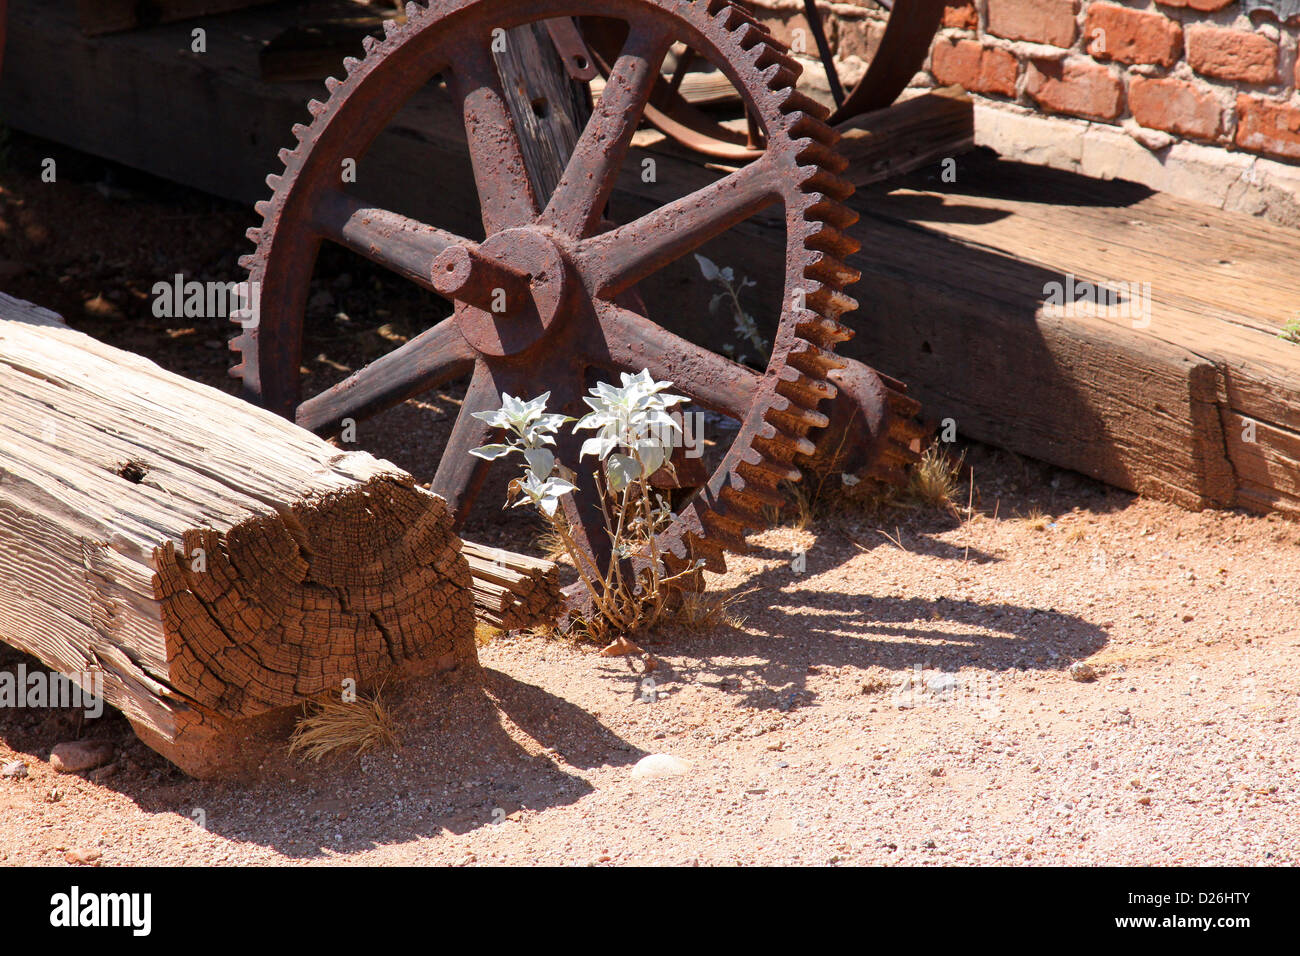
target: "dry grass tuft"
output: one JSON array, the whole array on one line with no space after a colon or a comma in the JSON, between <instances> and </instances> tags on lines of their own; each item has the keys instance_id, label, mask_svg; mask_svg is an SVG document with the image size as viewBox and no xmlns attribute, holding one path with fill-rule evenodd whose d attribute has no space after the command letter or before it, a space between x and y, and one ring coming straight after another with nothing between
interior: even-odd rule
<instances>
[{"instance_id":1,"label":"dry grass tuft","mask_svg":"<svg viewBox=\"0 0 1300 956\"><path fill-rule=\"evenodd\" d=\"M735 629L743 626L745 618L737 616L730 607L742 597L755 589L726 593L684 591L680 593L680 600L671 613L671 620L689 631L710 631L723 627Z\"/></svg>"},{"instance_id":2,"label":"dry grass tuft","mask_svg":"<svg viewBox=\"0 0 1300 956\"><path fill-rule=\"evenodd\" d=\"M965 458L965 452L955 460L936 442L928 447L911 471L907 495L920 505L955 512L954 497L957 493L959 484L958 477Z\"/></svg>"},{"instance_id":3,"label":"dry grass tuft","mask_svg":"<svg viewBox=\"0 0 1300 956\"><path fill-rule=\"evenodd\" d=\"M315 711L304 715L296 725L289 742L289 754L301 753L308 759L319 762L326 757L349 751L359 755L382 747L395 748L400 745L394 716L382 698L382 688L378 688L370 698L359 696L355 702L347 702L332 696L306 705Z\"/></svg>"}]
</instances>

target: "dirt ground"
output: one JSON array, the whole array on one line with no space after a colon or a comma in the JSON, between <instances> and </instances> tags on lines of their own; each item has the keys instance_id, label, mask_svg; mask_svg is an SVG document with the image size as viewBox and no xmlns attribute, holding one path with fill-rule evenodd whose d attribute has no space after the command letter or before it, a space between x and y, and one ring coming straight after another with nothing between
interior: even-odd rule
<instances>
[{"instance_id":1,"label":"dirt ground","mask_svg":"<svg viewBox=\"0 0 1300 956\"><path fill-rule=\"evenodd\" d=\"M898 508L876 516L844 506L751 537L752 550L709 584L734 595L735 622L703 633L667 625L641 641L659 662L652 675L628 659L600 658L593 648L535 636L499 637L480 650L482 671L391 688L403 740L400 750L316 766L277 752L252 784L192 782L137 741L120 715L85 722L58 710L0 712L0 764L23 761L27 776L0 778L0 863L27 864L330 864L882 864L1297 864L1300 855L1300 526L1275 517L1186 512L983 446L969 447L959 512ZM162 264L196 278L230 278L250 216L236 208L70 155L65 181L45 187L23 171L45 144L11 141L0 196L0 279L6 291L61 311L75 326L226 389L224 327L193 322L170 329L147 314L147 293ZM346 328L354 288L388 296L383 279L360 270L330 284L317 321L334 337L312 371L349 367L431 319L395 288L387 332ZM436 395L365 434L364 445L427 478L417 423L443 418L454 399ZM113 743L114 761L84 775L56 774L47 761L53 744L79 736ZM654 753L681 760L674 774L641 776L633 768ZM1074 681L1070 664L1091 663L1096 680ZM485 519L481 537L502 539L504 524ZM0 668L22 659L0 650Z\"/></svg>"}]
</instances>

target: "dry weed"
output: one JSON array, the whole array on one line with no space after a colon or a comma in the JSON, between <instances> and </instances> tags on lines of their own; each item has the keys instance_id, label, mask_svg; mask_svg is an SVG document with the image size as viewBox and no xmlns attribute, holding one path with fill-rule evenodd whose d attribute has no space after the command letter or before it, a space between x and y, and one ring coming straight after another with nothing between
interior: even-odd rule
<instances>
[{"instance_id":1,"label":"dry weed","mask_svg":"<svg viewBox=\"0 0 1300 956\"><path fill-rule=\"evenodd\" d=\"M309 712L298 721L289 741L289 754L301 753L308 759L317 762L328 756L350 751L358 755L382 747L396 748L399 744L396 722L382 695L382 688L378 688L371 697L360 697L354 701L348 701L332 696L305 705Z\"/></svg>"}]
</instances>

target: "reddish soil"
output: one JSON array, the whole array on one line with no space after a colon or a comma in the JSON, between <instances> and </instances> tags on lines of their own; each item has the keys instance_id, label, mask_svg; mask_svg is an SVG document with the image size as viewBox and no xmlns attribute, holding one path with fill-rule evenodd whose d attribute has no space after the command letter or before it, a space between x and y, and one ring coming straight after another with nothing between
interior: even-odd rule
<instances>
[{"instance_id":1,"label":"reddish soil","mask_svg":"<svg viewBox=\"0 0 1300 956\"><path fill-rule=\"evenodd\" d=\"M192 782L137 741L116 713L90 722L56 710L0 712L0 763L24 762L27 776L0 779L0 863L57 864L72 854L99 864L382 863L980 863L1300 863L1300 527L1278 518L1219 512L1192 514L977 445L969 448L971 511L823 509L804 529L790 524L751 538L752 550L709 584L733 595L737 623L701 633L667 625L641 640L660 665L648 676L637 661L597 657L594 648L532 636L499 637L481 651L482 673L406 684L390 691L404 742L398 751L315 765L274 752L254 783ZM225 323L157 320L148 312L148 289L171 272L229 280L251 213L70 155L56 186L23 172L48 146L15 140L0 182L0 275L7 291L62 312L74 326L226 389ZM309 367L323 379L358 364L431 321L426 305L375 273L349 265L347 284L336 269L313 320L330 344ZM362 445L428 478L433 466L421 449L455 405L454 389L394 412L359 436ZM56 774L47 761L54 744L79 737L113 743L114 761L88 774ZM637 777L636 761L663 752L686 762L682 775ZM474 534L512 544L534 532L490 516ZM354 331L347 326L378 301L390 314ZM1072 680L1073 662L1090 662L1097 679ZM802 549L807 569L797 574L790 561Z\"/></svg>"}]
</instances>

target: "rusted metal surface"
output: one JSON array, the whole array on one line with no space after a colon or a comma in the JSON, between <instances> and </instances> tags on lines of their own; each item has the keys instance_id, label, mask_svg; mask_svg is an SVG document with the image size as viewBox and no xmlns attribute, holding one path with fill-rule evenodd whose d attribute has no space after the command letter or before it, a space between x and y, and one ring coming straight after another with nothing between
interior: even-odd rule
<instances>
[{"instance_id":1,"label":"rusted metal surface","mask_svg":"<svg viewBox=\"0 0 1300 956\"><path fill-rule=\"evenodd\" d=\"M831 372L829 377L838 393L829 406L829 425L816 435L814 453L796 460L805 471L819 477L837 473L901 486L907 482L906 468L917 460L926 430L918 420L920 404L907 396L905 384L881 374L860 362L848 360L845 367Z\"/></svg>"},{"instance_id":2,"label":"rusted metal surface","mask_svg":"<svg viewBox=\"0 0 1300 956\"><path fill-rule=\"evenodd\" d=\"M828 121L833 126L894 103L923 64L942 19L945 0L877 0L877 5L889 11L886 30L865 74L846 96L837 72L816 0L804 0L805 12L836 106ZM700 153L732 162L747 162L759 156L765 147L761 137L753 136L752 119L748 130L735 129L721 122L716 115L690 103L679 91L685 73L702 61L689 47L678 59L674 74L655 83L646 112L646 119L671 138ZM582 28L600 71L607 73L618 50L622 34L606 20L586 20Z\"/></svg>"},{"instance_id":3,"label":"rusted metal surface","mask_svg":"<svg viewBox=\"0 0 1300 956\"><path fill-rule=\"evenodd\" d=\"M549 390L552 409L579 415L590 378L646 368L700 405L735 419L739 429L717 468L683 505L661 543L676 569L698 559L721 571L723 549L743 550L745 530L763 526L765 507L783 502L782 482L800 479L796 458L815 453L814 435L832 421L819 407L837 394L831 377L847 368L833 350L852 333L839 319L857 305L842 289L858 276L843 261L858 246L844 231L857 217L841 202L851 193L822 108L793 89L797 66L746 13L719 0L543 0L507 5L491 0L449 0L432 8L409 7L406 23L388 22L384 40L368 43L365 59L348 61L346 78L330 81L328 101L311 103L312 124L295 128L296 147L281 151L285 172L267 178L274 195L257 207L265 224L249 232L257 250L243 260L257 295L260 322L232 340L243 360L233 369L251 398L319 433L469 374L471 380L431 485L464 521L490 464L467 453L494 436L472 413L498 406L502 391L527 398ZM606 220L608 200L673 39L682 38L723 67L745 98L768 144L763 157L707 187L620 225ZM783 208L787 239L782 313L766 371L754 371L667 331L649 317L635 284L763 209ZM605 89L548 201L538 202L489 48L493 32L540 20L598 15L628 24ZM338 170L344 157L359 157L408 96L439 73L463 117L487 237L480 244L369 204L339 184ZM451 300L453 315L322 393L303 400L300 391L304 305L318 248L323 240L340 244ZM580 471L565 511L576 537L602 562L609 553L593 479ZM863 434L872 439L898 431L899 409L883 399ZM562 462L576 463L579 439L564 433L556 450Z\"/></svg>"}]
</instances>

